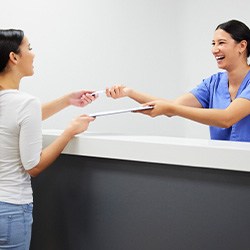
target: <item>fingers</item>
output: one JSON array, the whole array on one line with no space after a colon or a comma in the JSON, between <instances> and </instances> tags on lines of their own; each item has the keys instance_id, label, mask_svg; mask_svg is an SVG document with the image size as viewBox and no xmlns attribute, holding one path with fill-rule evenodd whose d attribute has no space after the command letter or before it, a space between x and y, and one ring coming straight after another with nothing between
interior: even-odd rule
<instances>
[{"instance_id":1,"label":"fingers","mask_svg":"<svg viewBox=\"0 0 250 250\"><path fill-rule=\"evenodd\" d=\"M106 88L106 96L108 97L112 97L110 92L110 88Z\"/></svg>"},{"instance_id":2,"label":"fingers","mask_svg":"<svg viewBox=\"0 0 250 250\"><path fill-rule=\"evenodd\" d=\"M151 102L143 103L142 106L150 106L154 107L156 103L155 101L149 101Z\"/></svg>"},{"instance_id":3,"label":"fingers","mask_svg":"<svg viewBox=\"0 0 250 250\"><path fill-rule=\"evenodd\" d=\"M138 113L146 115L153 117L154 117L154 116L151 110L137 110L139 111L135 111L133 112Z\"/></svg>"},{"instance_id":4,"label":"fingers","mask_svg":"<svg viewBox=\"0 0 250 250\"><path fill-rule=\"evenodd\" d=\"M77 93L79 93L79 97L80 96L93 93L95 91L93 90L82 90Z\"/></svg>"},{"instance_id":5,"label":"fingers","mask_svg":"<svg viewBox=\"0 0 250 250\"><path fill-rule=\"evenodd\" d=\"M107 87L106 92L107 97L111 97L115 99L119 98L123 96L124 96L123 90L125 86L121 85L115 85L110 88L108 88Z\"/></svg>"},{"instance_id":6,"label":"fingers","mask_svg":"<svg viewBox=\"0 0 250 250\"><path fill-rule=\"evenodd\" d=\"M81 101L87 104L91 103L92 102L96 99L97 99L98 95L92 95L91 93L87 93L81 96Z\"/></svg>"},{"instance_id":7,"label":"fingers","mask_svg":"<svg viewBox=\"0 0 250 250\"><path fill-rule=\"evenodd\" d=\"M117 98L118 88L120 87L116 86L112 86L111 88L107 88L106 91L106 93L107 97Z\"/></svg>"},{"instance_id":8,"label":"fingers","mask_svg":"<svg viewBox=\"0 0 250 250\"><path fill-rule=\"evenodd\" d=\"M86 120L90 122L95 120L97 118L90 116L89 116L85 114L81 115L79 117L84 120Z\"/></svg>"},{"instance_id":9,"label":"fingers","mask_svg":"<svg viewBox=\"0 0 250 250\"><path fill-rule=\"evenodd\" d=\"M156 116L154 111L155 103L156 102L150 102L142 104L143 107L148 106L154 107L152 109L138 110L133 112L138 113L139 113L153 117L154 117Z\"/></svg>"},{"instance_id":10,"label":"fingers","mask_svg":"<svg viewBox=\"0 0 250 250\"><path fill-rule=\"evenodd\" d=\"M81 93L80 98L83 103L88 104L95 100L99 95L99 91L101 95L104 92L106 95L107 97L111 97L115 99L118 98L125 96L125 94L124 90L125 86L121 85L115 85L113 86L105 89L105 92L103 90L95 91L84 91L86 90L77 93ZM94 94L95 93L97 94Z\"/></svg>"}]
</instances>

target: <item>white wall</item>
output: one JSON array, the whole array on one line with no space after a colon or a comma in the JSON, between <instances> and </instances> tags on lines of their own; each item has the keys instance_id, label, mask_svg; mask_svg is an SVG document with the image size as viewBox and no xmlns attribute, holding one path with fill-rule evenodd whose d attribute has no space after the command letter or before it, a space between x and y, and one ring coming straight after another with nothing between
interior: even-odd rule
<instances>
[{"instance_id":1,"label":"white wall","mask_svg":"<svg viewBox=\"0 0 250 250\"><path fill-rule=\"evenodd\" d=\"M217 71L216 64L210 52L212 38L214 29L220 23L235 18L241 20L250 26L249 0L234 1L228 0L219 1L155 0L64 0L45 0L41 1L31 0L4 1L1 5L0 23L2 28L19 28L24 30L36 55L35 62L35 76L23 80L21 89L39 97L43 103L71 91L82 89L101 89L118 83L126 85L159 97L174 98L196 86L202 79ZM88 131L106 133L152 134L172 136L209 138L208 127L179 118L158 117L153 119L139 114L124 114L114 116L98 118L90 127ZM44 122L44 128L50 128L63 129L74 116L84 113L130 107L136 105L132 100L126 98L117 100L103 98L99 98L96 102L83 109L72 107L65 110Z\"/></svg>"}]
</instances>

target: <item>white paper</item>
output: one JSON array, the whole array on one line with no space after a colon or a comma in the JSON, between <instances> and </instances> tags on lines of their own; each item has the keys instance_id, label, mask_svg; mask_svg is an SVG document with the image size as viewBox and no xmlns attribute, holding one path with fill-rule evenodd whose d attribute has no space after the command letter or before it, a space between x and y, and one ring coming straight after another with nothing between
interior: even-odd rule
<instances>
[{"instance_id":1,"label":"white paper","mask_svg":"<svg viewBox=\"0 0 250 250\"><path fill-rule=\"evenodd\" d=\"M153 109L153 106L141 106L139 107L129 108L125 109L115 110L110 111L106 111L95 113L89 114L89 116L93 117L104 116L118 114L131 112L136 111L144 110Z\"/></svg>"}]
</instances>

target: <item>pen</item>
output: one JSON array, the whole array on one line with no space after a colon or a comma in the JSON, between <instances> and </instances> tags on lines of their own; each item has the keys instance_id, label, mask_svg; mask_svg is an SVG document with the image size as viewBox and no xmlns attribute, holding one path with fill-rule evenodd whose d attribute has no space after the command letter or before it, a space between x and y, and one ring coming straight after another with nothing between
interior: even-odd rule
<instances>
[{"instance_id":1,"label":"pen","mask_svg":"<svg viewBox=\"0 0 250 250\"><path fill-rule=\"evenodd\" d=\"M105 94L106 92L106 90L99 90L94 92L90 95L92 96Z\"/></svg>"}]
</instances>

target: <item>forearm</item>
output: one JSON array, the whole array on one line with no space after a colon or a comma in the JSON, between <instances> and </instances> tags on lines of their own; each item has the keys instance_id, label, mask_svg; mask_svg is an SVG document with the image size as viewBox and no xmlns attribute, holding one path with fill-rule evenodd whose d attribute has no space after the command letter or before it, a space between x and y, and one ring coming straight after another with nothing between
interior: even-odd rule
<instances>
[{"instance_id":1,"label":"forearm","mask_svg":"<svg viewBox=\"0 0 250 250\"><path fill-rule=\"evenodd\" d=\"M178 116L189 119L196 122L211 126L221 127L223 128L227 128L231 126L236 122L237 122L237 119L233 119L230 113L227 109L222 110L220 109L212 109L196 108L180 105L174 105L173 104L171 114L172 112L172 116ZM167 115L170 113L166 114Z\"/></svg>"},{"instance_id":2,"label":"forearm","mask_svg":"<svg viewBox=\"0 0 250 250\"><path fill-rule=\"evenodd\" d=\"M180 116L200 123L212 126L220 127L224 128L228 128L250 114L250 100L243 98L236 98L226 109L216 109L208 108L210 109L202 108L197 108L174 104L170 104L170 111L167 104L165 107L166 115L168 115L166 111L169 111L169 114Z\"/></svg>"},{"instance_id":3,"label":"forearm","mask_svg":"<svg viewBox=\"0 0 250 250\"><path fill-rule=\"evenodd\" d=\"M48 118L56 113L69 106L70 105L69 100L69 95L65 95L52 101L44 104L42 106L42 120L44 120Z\"/></svg>"},{"instance_id":4,"label":"forearm","mask_svg":"<svg viewBox=\"0 0 250 250\"><path fill-rule=\"evenodd\" d=\"M132 99L139 103L144 103L156 100L156 99L160 99L159 98L149 95L145 93L139 92L135 90L131 89L128 89L127 92L127 96Z\"/></svg>"},{"instance_id":5,"label":"forearm","mask_svg":"<svg viewBox=\"0 0 250 250\"><path fill-rule=\"evenodd\" d=\"M32 177L36 177L53 163L61 153L70 140L73 138L73 135L69 133L66 131L64 131L57 139L44 149L42 151L40 161L35 167L28 171L28 172Z\"/></svg>"}]
</instances>

